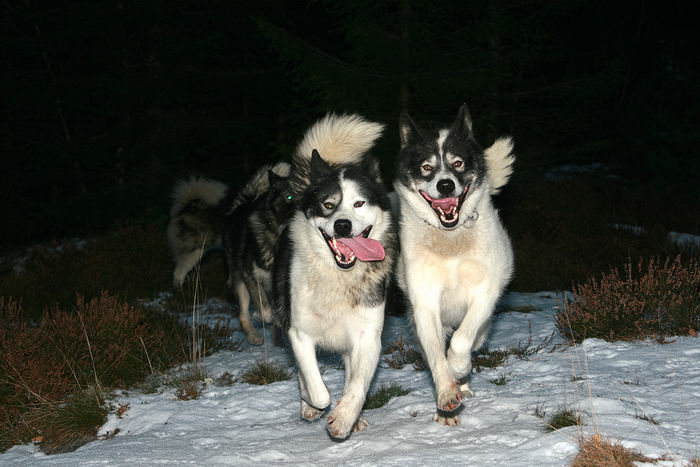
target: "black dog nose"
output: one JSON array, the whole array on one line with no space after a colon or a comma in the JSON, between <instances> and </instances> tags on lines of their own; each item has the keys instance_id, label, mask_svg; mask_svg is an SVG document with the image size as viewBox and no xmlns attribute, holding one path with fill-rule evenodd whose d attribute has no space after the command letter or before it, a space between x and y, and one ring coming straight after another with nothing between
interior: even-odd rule
<instances>
[{"instance_id":1,"label":"black dog nose","mask_svg":"<svg viewBox=\"0 0 700 467\"><path fill-rule=\"evenodd\" d=\"M334 228L336 236L343 237L347 237L351 235L352 229L352 224L350 220L346 219L337 219L334 224Z\"/></svg>"},{"instance_id":2,"label":"black dog nose","mask_svg":"<svg viewBox=\"0 0 700 467\"><path fill-rule=\"evenodd\" d=\"M437 182L437 189L441 195L447 196L451 194L455 190L455 186L454 182L450 179L443 179Z\"/></svg>"}]
</instances>

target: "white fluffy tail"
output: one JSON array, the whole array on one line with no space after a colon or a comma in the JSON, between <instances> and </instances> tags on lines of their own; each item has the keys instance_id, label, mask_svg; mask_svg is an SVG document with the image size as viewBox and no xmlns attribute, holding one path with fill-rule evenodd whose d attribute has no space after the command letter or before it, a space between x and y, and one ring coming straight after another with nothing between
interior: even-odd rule
<instances>
[{"instance_id":1,"label":"white fluffy tail","mask_svg":"<svg viewBox=\"0 0 700 467\"><path fill-rule=\"evenodd\" d=\"M176 183L172 193L172 198L173 202L170 213L171 217L175 216L181 208L191 201L198 200L209 206L214 206L218 204L226 194L227 190L227 186L223 183L203 177L196 177L194 176L187 180L181 180Z\"/></svg>"},{"instance_id":2,"label":"white fluffy tail","mask_svg":"<svg viewBox=\"0 0 700 467\"><path fill-rule=\"evenodd\" d=\"M325 161L333 165L353 164L361 162L364 155L381 135L384 128L383 124L371 122L356 114L342 115L328 114L312 126L307 132L297 148L295 158L310 160L313 149L317 150Z\"/></svg>"},{"instance_id":3,"label":"white fluffy tail","mask_svg":"<svg viewBox=\"0 0 700 467\"><path fill-rule=\"evenodd\" d=\"M485 150L485 155L487 170L487 177L491 190L492 195L498 193L503 186L506 185L513 171L513 164L516 156L512 153L514 144L512 138L508 137L501 137L494 142L490 147Z\"/></svg>"},{"instance_id":4,"label":"white fluffy tail","mask_svg":"<svg viewBox=\"0 0 700 467\"><path fill-rule=\"evenodd\" d=\"M358 164L364 161L366 153L370 150L381 135L384 128L383 124L369 121L356 114L343 115L329 114L315 123L305 134L298 146L293 158L293 171L290 182L293 191L298 195L310 184L309 164L314 150L318 151L322 159L333 166Z\"/></svg>"}]
</instances>

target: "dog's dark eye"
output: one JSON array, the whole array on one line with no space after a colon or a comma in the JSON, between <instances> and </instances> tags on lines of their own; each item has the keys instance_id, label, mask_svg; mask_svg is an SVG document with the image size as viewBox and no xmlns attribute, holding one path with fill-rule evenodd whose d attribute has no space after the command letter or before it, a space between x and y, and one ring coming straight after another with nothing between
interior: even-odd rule
<instances>
[{"instance_id":1,"label":"dog's dark eye","mask_svg":"<svg viewBox=\"0 0 700 467\"><path fill-rule=\"evenodd\" d=\"M433 168L432 166L428 164L425 164L420 167L426 172L430 172L434 169Z\"/></svg>"},{"instance_id":2,"label":"dog's dark eye","mask_svg":"<svg viewBox=\"0 0 700 467\"><path fill-rule=\"evenodd\" d=\"M450 164L453 166L451 167L457 168L461 167L463 165L463 161L459 160L458 160Z\"/></svg>"},{"instance_id":3,"label":"dog's dark eye","mask_svg":"<svg viewBox=\"0 0 700 467\"><path fill-rule=\"evenodd\" d=\"M323 207L329 210L333 209L336 206L333 203L329 202L324 202L323 205Z\"/></svg>"},{"instance_id":4,"label":"dog's dark eye","mask_svg":"<svg viewBox=\"0 0 700 467\"><path fill-rule=\"evenodd\" d=\"M353 206L356 208L358 208L362 207L365 203L364 201L356 201Z\"/></svg>"},{"instance_id":5,"label":"dog's dark eye","mask_svg":"<svg viewBox=\"0 0 700 467\"><path fill-rule=\"evenodd\" d=\"M288 195L287 194L286 199L290 201L294 199L294 196L292 195Z\"/></svg>"}]
</instances>

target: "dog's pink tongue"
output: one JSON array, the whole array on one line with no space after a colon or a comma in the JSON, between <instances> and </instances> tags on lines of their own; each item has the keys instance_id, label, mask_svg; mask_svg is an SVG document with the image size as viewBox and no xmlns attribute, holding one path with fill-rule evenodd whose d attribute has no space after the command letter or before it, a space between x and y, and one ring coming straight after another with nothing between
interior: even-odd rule
<instances>
[{"instance_id":1,"label":"dog's pink tongue","mask_svg":"<svg viewBox=\"0 0 700 467\"><path fill-rule=\"evenodd\" d=\"M384 259L385 255L384 249L381 243L372 239L358 236L353 238L337 238L337 243L341 244L350 248L357 258L362 261L380 261Z\"/></svg>"},{"instance_id":2,"label":"dog's pink tongue","mask_svg":"<svg viewBox=\"0 0 700 467\"><path fill-rule=\"evenodd\" d=\"M450 198L436 199L432 199L431 204L433 208L441 208L443 211L448 212L452 210L452 208L456 208L458 204L458 197L452 197Z\"/></svg>"}]
</instances>

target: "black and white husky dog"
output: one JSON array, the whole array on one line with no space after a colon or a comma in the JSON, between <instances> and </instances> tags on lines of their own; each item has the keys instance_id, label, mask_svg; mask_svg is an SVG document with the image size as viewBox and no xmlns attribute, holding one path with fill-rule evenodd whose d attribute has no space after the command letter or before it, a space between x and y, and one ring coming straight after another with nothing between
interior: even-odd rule
<instances>
[{"instance_id":1,"label":"black and white husky dog","mask_svg":"<svg viewBox=\"0 0 700 467\"><path fill-rule=\"evenodd\" d=\"M448 425L458 425L459 417L452 413L461 405L463 397L473 395L465 379L471 372L471 352L482 345L488 333L488 324L496 303L510 279L513 271L513 256L510 241L490 197L506 184L512 172L512 139L502 137L484 151L473 136L471 118L465 104L450 127L420 128L406 113L400 116L400 133L401 147L398 164L398 177L394 184L400 203L400 233L401 255L397 265L398 282L409 297L416 333L432 373L436 391L437 411L435 421Z\"/></svg>"},{"instance_id":2,"label":"black and white husky dog","mask_svg":"<svg viewBox=\"0 0 700 467\"><path fill-rule=\"evenodd\" d=\"M301 400L301 417L308 421L317 420L331 403L331 397L322 379L316 357L316 347L340 353L344 359L345 381L343 395L327 417L328 432L333 438L343 439L367 426L360 413L380 355L386 291L396 253L396 234L390 210L390 203L380 177L376 161L368 152L382 133L383 125L368 121L357 115L328 115L310 128L298 147L292 163L290 183L298 207L279 243L274 267L275 309L278 325L286 330L297 362Z\"/></svg>"},{"instance_id":3,"label":"black and white husky dog","mask_svg":"<svg viewBox=\"0 0 700 467\"><path fill-rule=\"evenodd\" d=\"M251 299L259 310L263 321L271 323L271 272L276 244L292 212L293 198L289 192L289 164L283 161L272 165L267 164L258 169L251 179L235 194L223 183L198 176L177 183L173 195L173 202L167 234L176 263L173 276L175 287L181 287L188 274L208 251L223 247L228 270L227 282L237 301L241 326L251 344L260 345L263 341L253 325L249 309Z\"/></svg>"}]
</instances>

